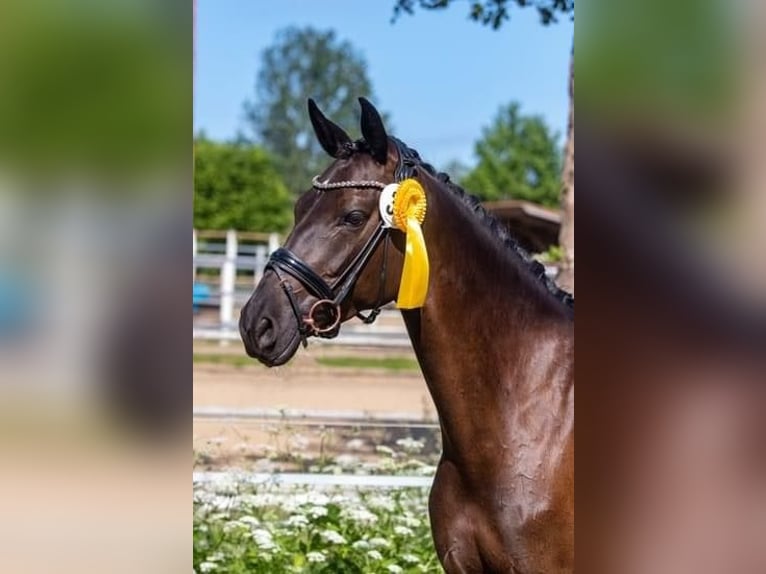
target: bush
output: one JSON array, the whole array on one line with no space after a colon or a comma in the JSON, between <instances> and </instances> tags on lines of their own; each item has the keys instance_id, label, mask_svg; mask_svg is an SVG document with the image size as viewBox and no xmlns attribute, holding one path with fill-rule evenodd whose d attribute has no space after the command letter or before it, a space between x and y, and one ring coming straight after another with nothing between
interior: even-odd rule
<instances>
[{"instance_id":1,"label":"bush","mask_svg":"<svg viewBox=\"0 0 766 574\"><path fill-rule=\"evenodd\" d=\"M218 143L199 138L195 143L194 202L194 226L199 229L231 229L268 232L285 230L292 221L292 202L284 184L277 174L267 153L259 147L244 144Z\"/></svg>"},{"instance_id":2,"label":"bush","mask_svg":"<svg viewBox=\"0 0 766 574\"><path fill-rule=\"evenodd\" d=\"M202 574L213 572L267 574L298 573L358 574L427 573L442 572L433 547L427 513L427 489L374 490L361 488L316 491L305 488L264 486L232 483L227 485L194 485L193 559L195 573Z\"/></svg>"}]
</instances>

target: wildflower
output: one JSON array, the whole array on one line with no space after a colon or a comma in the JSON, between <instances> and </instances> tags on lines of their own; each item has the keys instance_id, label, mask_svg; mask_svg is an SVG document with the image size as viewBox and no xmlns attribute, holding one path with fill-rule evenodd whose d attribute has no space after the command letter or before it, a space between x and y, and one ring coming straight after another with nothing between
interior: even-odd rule
<instances>
[{"instance_id":1,"label":"wildflower","mask_svg":"<svg viewBox=\"0 0 766 574\"><path fill-rule=\"evenodd\" d=\"M398 525L393 528L395 534L399 535L400 536L410 536L414 535L414 532L409 528L405 526Z\"/></svg>"},{"instance_id":2,"label":"wildflower","mask_svg":"<svg viewBox=\"0 0 766 574\"><path fill-rule=\"evenodd\" d=\"M325 516L328 514L327 508L323 506L316 505L309 508L308 507L307 514L313 518L317 518Z\"/></svg>"},{"instance_id":3,"label":"wildflower","mask_svg":"<svg viewBox=\"0 0 766 574\"><path fill-rule=\"evenodd\" d=\"M309 521L304 515L296 514L291 516L287 519L286 524L291 527L301 527L309 525Z\"/></svg>"},{"instance_id":4,"label":"wildflower","mask_svg":"<svg viewBox=\"0 0 766 574\"><path fill-rule=\"evenodd\" d=\"M363 524L375 524L378 520L377 516L365 508L349 507L351 508L343 508L342 514L344 517L352 521Z\"/></svg>"},{"instance_id":5,"label":"wildflower","mask_svg":"<svg viewBox=\"0 0 766 574\"><path fill-rule=\"evenodd\" d=\"M326 506L330 502L330 498L326 495L321 493L309 491L306 495L306 502L315 505L322 506Z\"/></svg>"},{"instance_id":6,"label":"wildflower","mask_svg":"<svg viewBox=\"0 0 766 574\"><path fill-rule=\"evenodd\" d=\"M382 555L379 551L375 550L371 550L367 552L367 555L370 559L375 560L382 560L383 556Z\"/></svg>"},{"instance_id":7,"label":"wildflower","mask_svg":"<svg viewBox=\"0 0 766 574\"><path fill-rule=\"evenodd\" d=\"M320 535L324 541L334 544L346 544L346 539L341 535L337 532L333 530L326 530L322 532L321 531Z\"/></svg>"},{"instance_id":8,"label":"wildflower","mask_svg":"<svg viewBox=\"0 0 766 574\"><path fill-rule=\"evenodd\" d=\"M365 550L370 548L370 545L368 541L364 540L358 540L352 543L352 548L358 550Z\"/></svg>"},{"instance_id":9,"label":"wildflower","mask_svg":"<svg viewBox=\"0 0 766 574\"><path fill-rule=\"evenodd\" d=\"M408 453L417 453L421 451L424 446L424 442L408 437L407 438L399 439L395 443Z\"/></svg>"},{"instance_id":10,"label":"wildflower","mask_svg":"<svg viewBox=\"0 0 766 574\"><path fill-rule=\"evenodd\" d=\"M390 546L390 542L387 540L383 538L379 537L375 537L369 540L369 544L373 547L378 547L387 548Z\"/></svg>"},{"instance_id":11,"label":"wildflower","mask_svg":"<svg viewBox=\"0 0 766 574\"><path fill-rule=\"evenodd\" d=\"M199 564L199 572L204 574L205 573L212 572L217 566L214 562L205 561Z\"/></svg>"},{"instance_id":12,"label":"wildflower","mask_svg":"<svg viewBox=\"0 0 766 574\"><path fill-rule=\"evenodd\" d=\"M408 564L416 564L420 562L420 558L418 556L411 554L405 554L401 556L402 561L403 561Z\"/></svg>"},{"instance_id":13,"label":"wildflower","mask_svg":"<svg viewBox=\"0 0 766 574\"><path fill-rule=\"evenodd\" d=\"M367 500L367 504L370 508L384 510L389 512L393 512L396 508L395 502L391 498L384 496L377 495L373 495Z\"/></svg>"},{"instance_id":14,"label":"wildflower","mask_svg":"<svg viewBox=\"0 0 766 574\"><path fill-rule=\"evenodd\" d=\"M250 526L259 525L260 521L256 518L252 516L246 515L248 516L243 516L239 518L237 522L241 524Z\"/></svg>"},{"instance_id":15,"label":"wildflower","mask_svg":"<svg viewBox=\"0 0 766 574\"><path fill-rule=\"evenodd\" d=\"M336 457L335 462L341 469L346 468L354 468L358 463L358 459L355 455L341 454Z\"/></svg>"},{"instance_id":16,"label":"wildflower","mask_svg":"<svg viewBox=\"0 0 766 574\"><path fill-rule=\"evenodd\" d=\"M400 574L404 571L403 570L400 566L393 564L391 564L386 567L387 570L393 574Z\"/></svg>"},{"instance_id":17,"label":"wildflower","mask_svg":"<svg viewBox=\"0 0 766 574\"><path fill-rule=\"evenodd\" d=\"M377 445L375 450L379 453L383 454L387 454L390 456L394 456L395 452L391 448L384 445Z\"/></svg>"},{"instance_id":18,"label":"wildflower","mask_svg":"<svg viewBox=\"0 0 766 574\"><path fill-rule=\"evenodd\" d=\"M422 521L414 516L410 511L406 511L400 516L400 521L406 526L412 528L416 528L421 527Z\"/></svg>"},{"instance_id":19,"label":"wildflower","mask_svg":"<svg viewBox=\"0 0 766 574\"><path fill-rule=\"evenodd\" d=\"M306 557L307 561L313 563L322 563L326 561L326 556L321 552L315 551L306 553Z\"/></svg>"},{"instance_id":20,"label":"wildflower","mask_svg":"<svg viewBox=\"0 0 766 574\"><path fill-rule=\"evenodd\" d=\"M275 543L274 544L273 538L270 532L266 530L262 529L257 529L252 532L252 537L257 546L262 550L271 550L277 547Z\"/></svg>"}]
</instances>

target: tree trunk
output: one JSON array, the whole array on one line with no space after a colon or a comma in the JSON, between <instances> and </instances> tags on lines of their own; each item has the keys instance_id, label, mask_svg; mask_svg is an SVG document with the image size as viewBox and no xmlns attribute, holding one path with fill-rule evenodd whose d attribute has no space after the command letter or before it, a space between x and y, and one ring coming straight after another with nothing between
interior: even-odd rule
<instances>
[{"instance_id":1,"label":"tree trunk","mask_svg":"<svg viewBox=\"0 0 766 574\"><path fill-rule=\"evenodd\" d=\"M570 63L569 96L569 110L568 129L562 173L562 183L561 204L563 212L559 238L559 243L563 251L563 258L557 281L562 288L574 293L574 50L573 48Z\"/></svg>"}]
</instances>

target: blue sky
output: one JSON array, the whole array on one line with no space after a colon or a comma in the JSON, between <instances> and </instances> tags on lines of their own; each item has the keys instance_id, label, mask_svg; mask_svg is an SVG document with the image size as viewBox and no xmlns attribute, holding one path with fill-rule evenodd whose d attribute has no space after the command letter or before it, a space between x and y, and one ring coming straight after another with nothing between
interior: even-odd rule
<instances>
[{"instance_id":1,"label":"blue sky","mask_svg":"<svg viewBox=\"0 0 766 574\"><path fill-rule=\"evenodd\" d=\"M511 19L498 32L468 20L466 2L457 2L446 11L417 11L415 16L403 15L392 25L393 0L198 0L194 128L217 140L232 139L243 126L242 102L253 95L261 52L273 42L276 31L290 25L335 28L339 38L348 40L365 56L378 107L389 113L395 128L392 133L419 150L422 156L439 167L454 159L473 165L473 146L483 127L490 123L500 105L517 99L524 113L541 115L554 130L564 134L568 112L567 89L569 58L575 24L566 20L548 27L541 26L533 9L517 10L513 5Z\"/></svg>"}]
</instances>

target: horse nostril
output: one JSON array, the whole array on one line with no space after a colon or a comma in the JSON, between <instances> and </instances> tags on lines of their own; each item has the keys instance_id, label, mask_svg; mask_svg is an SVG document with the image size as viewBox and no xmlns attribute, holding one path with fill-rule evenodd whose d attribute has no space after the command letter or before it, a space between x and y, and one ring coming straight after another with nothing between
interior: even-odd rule
<instances>
[{"instance_id":1,"label":"horse nostril","mask_svg":"<svg viewBox=\"0 0 766 574\"><path fill-rule=\"evenodd\" d=\"M275 343L275 331L271 319L263 316L257 323L254 334L257 346L263 350L271 348Z\"/></svg>"}]
</instances>

